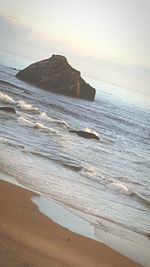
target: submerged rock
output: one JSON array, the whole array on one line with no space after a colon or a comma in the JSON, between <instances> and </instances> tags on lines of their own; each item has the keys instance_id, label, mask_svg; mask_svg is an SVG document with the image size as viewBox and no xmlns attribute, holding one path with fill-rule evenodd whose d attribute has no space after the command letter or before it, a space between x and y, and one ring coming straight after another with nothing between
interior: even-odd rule
<instances>
[{"instance_id":1,"label":"submerged rock","mask_svg":"<svg viewBox=\"0 0 150 267\"><path fill-rule=\"evenodd\" d=\"M0 107L0 110L11 113L16 113L16 112L15 108L6 106L2 107Z\"/></svg>"},{"instance_id":2,"label":"submerged rock","mask_svg":"<svg viewBox=\"0 0 150 267\"><path fill-rule=\"evenodd\" d=\"M51 91L69 96L81 98L93 101L95 97L96 91L96 90L84 81L81 76L79 71L71 67L65 57L60 55L51 55L53 56L49 58L32 64L26 68L18 72L16 76L20 79L33 84L49 91Z\"/></svg>"},{"instance_id":3,"label":"submerged rock","mask_svg":"<svg viewBox=\"0 0 150 267\"><path fill-rule=\"evenodd\" d=\"M74 133L75 133L80 136L86 138L90 139L94 139L98 140L101 138L97 137L99 136L94 133L85 131L70 130L69 131L69 132Z\"/></svg>"}]
</instances>

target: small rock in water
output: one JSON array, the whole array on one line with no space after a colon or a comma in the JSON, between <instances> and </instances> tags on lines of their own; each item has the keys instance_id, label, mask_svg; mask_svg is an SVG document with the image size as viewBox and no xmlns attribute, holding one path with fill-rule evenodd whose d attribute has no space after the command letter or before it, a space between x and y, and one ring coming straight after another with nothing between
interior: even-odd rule
<instances>
[{"instance_id":1,"label":"small rock in water","mask_svg":"<svg viewBox=\"0 0 150 267\"><path fill-rule=\"evenodd\" d=\"M74 133L75 133L79 136L90 139L94 139L99 140L100 139L95 133L84 131L70 130L69 131L69 132Z\"/></svg>"},{"instance_id":2,"label":"small rock in water","mask_svg":"<svg viewBox=\"0 0 150 267\"><path fill-rule=\"evenodd\" d=\"M16 112L15 108L9 107L5 107L7 106L3 107L0 107L0 110L11 113L16 113Z\"/></svg>"}]
</instances>

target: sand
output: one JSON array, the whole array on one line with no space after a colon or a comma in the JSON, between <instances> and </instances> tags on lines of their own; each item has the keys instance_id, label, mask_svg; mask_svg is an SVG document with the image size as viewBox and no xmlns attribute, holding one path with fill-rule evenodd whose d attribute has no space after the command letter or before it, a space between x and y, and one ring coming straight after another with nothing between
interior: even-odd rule
<instances>
[{"instance_id":1,"label":"sand","mask_svg":"<svg viewBox=\"0 0 150 267\"><path fill-rule=\"evenodd\" d=\"M86 267L105 267L134 267L141 266L116 252L107 246L96 241L76 234L66 229L55 223L44 215L39 212L38 207L30 199L36 194L30 191L3 181L0 181L0 266L5 267L58 267L68 266L73 267L77 266Z\"/></svg>"}]
</instances>

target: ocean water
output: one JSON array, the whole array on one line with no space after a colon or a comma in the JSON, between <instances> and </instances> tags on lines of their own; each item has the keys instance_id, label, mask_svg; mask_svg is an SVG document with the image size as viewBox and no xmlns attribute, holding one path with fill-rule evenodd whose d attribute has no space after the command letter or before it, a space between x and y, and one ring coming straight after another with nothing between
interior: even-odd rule
<instances>
[{"instance_id":1,"label":"ocean water","mask_svg":"<svg viewBox=\"0 0 150 267\"><path fill-rule=\"evenodd\" d=\"M98 229L125 240L130 240L146 248L150 248L150 141L150 96L134 92L86 77L83 77L96 88L97 94L94 102L67 97L48 92L19 80L15 76L18 71L32 62L23 58L0 52L0 106L10 105L16 109L16 114L10 114L0 111L0 176L9 176L16 180L23 185L39 192L45 197L57 200L64 204L69 209L73 209L78 214L86 218L95 225L95 233L99 238ZM69 132L69 129L94 131L99 135L100 140L85 139Z\"/></svg>"}]
</instances>

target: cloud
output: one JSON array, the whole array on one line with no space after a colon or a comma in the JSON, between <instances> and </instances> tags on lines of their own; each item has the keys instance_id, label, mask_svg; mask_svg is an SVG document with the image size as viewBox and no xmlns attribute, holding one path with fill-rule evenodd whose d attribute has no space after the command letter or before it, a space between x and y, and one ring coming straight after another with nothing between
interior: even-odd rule
<instances>
[{"instance_id":1,"label":"cloud","mask_svg":"<svg viewBox=\"0 0 150 267\"><path fill-rule=\"evenodd\" d=\"M76 51L75 47L77 47L76 45L70 42L66 42L66 41L59 38L52 38L54 37L44 35L44 34L34 30L20 23L20 22L16 17L8 16L10 17L0 16L0 37L1 35L0 49L6 51L14 53L18 55L32 59L38 60L45 57L49 57L52 53L64 54L65 55L70 53L70 54Z\"/></svg>"}]
</instances>

